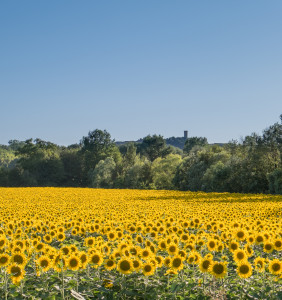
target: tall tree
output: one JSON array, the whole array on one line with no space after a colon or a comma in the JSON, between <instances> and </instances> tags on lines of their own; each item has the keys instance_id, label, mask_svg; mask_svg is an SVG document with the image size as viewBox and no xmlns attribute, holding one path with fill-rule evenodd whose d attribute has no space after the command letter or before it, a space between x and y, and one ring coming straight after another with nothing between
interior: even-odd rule
<instances>
[{"instance_id":1,"label":"tall tree","mask_svg":"<svg viewBox=\"0 0 282 300\"><path fill-rule=\"evenodd\" d=\"M90 170L94 170L96 166L100 160L104 160L108 157L112 157L116 162L122 158L119 151L113 140L111 139L111 135L106 130L102 131L102 130L97 129L89 132L87 136L82 138L81 143L81 152L83 163L84 180L89 182L88 175Z\"/></svg>"},{"instance_id":2,"label":"tall tree","mask_svg":"<svg viewBox=\"0 0 282 300\"><path fill-rule=\"evenodd\" d=\"M171 153L171 148L167 146L165 141L163 137L159 135L147 135L143 140L141 144L139 147L141 154L145 155L151 162L155 160L156 158L160 157L164 157Z\"/></svg>"}]
</instances>

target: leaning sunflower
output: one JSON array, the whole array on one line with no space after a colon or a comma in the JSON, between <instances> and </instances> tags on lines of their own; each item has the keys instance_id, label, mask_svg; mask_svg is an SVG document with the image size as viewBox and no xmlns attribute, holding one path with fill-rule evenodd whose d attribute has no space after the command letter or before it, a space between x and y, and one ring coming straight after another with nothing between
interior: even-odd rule
<instances>
[{"instance_id":1,"label":"leaning sunflower","mask_svg":"<svg viewBox=\"0 0 282 300\"><path fill-rule=\"evenodd\" d=\"M254 261L254 265L256 270L260 272L264 272L265 271L265 267L266 261L265 263L265 258L260 257L256 257Z\"/></svg>"},{"instance_id":2,"label":"leaning sunflower","mask_svg":"<svg viewBox=\"0 0 282 300\"><path fill-rule=\"evenodd\" d=\"M9 265L7 269L7 273L11 275L11 279L13 283L13 284L17 284L24 278L25 272L24 268L21 266L15 263Z\"/></svg>"}]
</instances>

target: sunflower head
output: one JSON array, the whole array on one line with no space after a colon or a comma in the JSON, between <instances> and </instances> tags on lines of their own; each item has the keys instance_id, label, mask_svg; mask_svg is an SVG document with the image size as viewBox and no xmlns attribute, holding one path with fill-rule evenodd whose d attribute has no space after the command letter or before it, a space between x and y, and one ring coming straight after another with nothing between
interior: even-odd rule
<instances>
[{"instance_id":1,"label":"sunflower head","mask_svg":"<svg viewBox=\"0 0 282 300\"><path fill-rule=\"evenodd\" d=\"M126 274L128 274L132 273L133 269L133 265L132 260L126 257L122 257L118 263L117 269L120 273L128 275Z\"/></svg>"},{"instance_id":2,"label":"sunflower head","mask_svg":"<svg viewBox=\"0 0 282 300\"><path fill-rule=\"evenodd\" d=\"M243 261L239 263L237 267L237 273L240 278L247 278L251 276L252 274L252 268L251 264L247 261Z\"/></svg>"},{"instance_id":3,"label":"sunflower head","mask_svg":"<svg viewBox=\"0 0 282 300\"><path fill-rule=\"evenodd\" d=\"M153 264L149 263L145 263L143 266L143 274L146 276L150 276L154 274L155 272L155 266L154 268Z\"/></svg>"},{"instance_id":4,"label":"sunflower head","mask_svg":"<svg viewBox=\"0 0 282 300\"><path fill-rule=\"evenodd\" d=\"M212 261L209 267L209 272L216 278L224 278L226 276L227 272L227 263L225 262L220 262Z\"/></svg>"}]
</instances>

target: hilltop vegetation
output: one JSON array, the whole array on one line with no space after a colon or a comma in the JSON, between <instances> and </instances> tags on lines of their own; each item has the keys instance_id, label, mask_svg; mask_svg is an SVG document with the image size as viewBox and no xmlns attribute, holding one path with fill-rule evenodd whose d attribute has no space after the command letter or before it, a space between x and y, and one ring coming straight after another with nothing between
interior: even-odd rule
<instances>
[{"instance_id":1,"label":"hilltop vegetation","mask_svg":"<svg viewBox=\"0 0 282 300\"><path fill-rule=\"evenodd\" d=\"M282 194L282 114L280 122L272 125L265 129L261 135L254 133L244 138L241 142L233 141L223 145L209 145L206 137L191 137L186 139L183 149L168 144L182 145L183 138L171 138L166 141L161 135L148 135L139 142L133 142L117 145L108 132L97 129L89 133L81 139L80 143L64 147L38 138L24 141L10 140L8 146L0 145L0 186L22 187L29 186L52 186L75 187L154 189L171 189L212 192L267 193Z\"/></svg>"}]
</instances>

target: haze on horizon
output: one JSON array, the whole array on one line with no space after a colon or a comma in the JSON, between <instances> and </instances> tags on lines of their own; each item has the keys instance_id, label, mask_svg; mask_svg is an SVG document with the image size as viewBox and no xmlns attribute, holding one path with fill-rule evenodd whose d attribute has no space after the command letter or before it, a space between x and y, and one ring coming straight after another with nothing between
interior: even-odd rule
<instances>
[{"instance_id":1,"label":"haze on horizon","mask_svg":"<svg viewBox=\"0 0 282 300\"><path fill-rule=\"evenodd\" d=\"M63 0L59 2L47 2L31 0L27 2L15 1L1 1L0 6L0 36L1 40L0 55L0 113L0 144L7 144L10 139L24 140L30 138L39 138L62 145L69 145L77 142L92 129L106 129L116 141L137 140L149 134L159 134L167 138L173 136L183 136L183 130L189 130L189 136L205 136L210 143L225 142L256 132L261 133L263 129L279 121L279 116L282 112L282 20L281 16L282 2L278 0L269 1L255 0L246 2L214 1L144 1L140 2L124 1L110 1L104 2Z\"/></svg>"}]
</instances>

